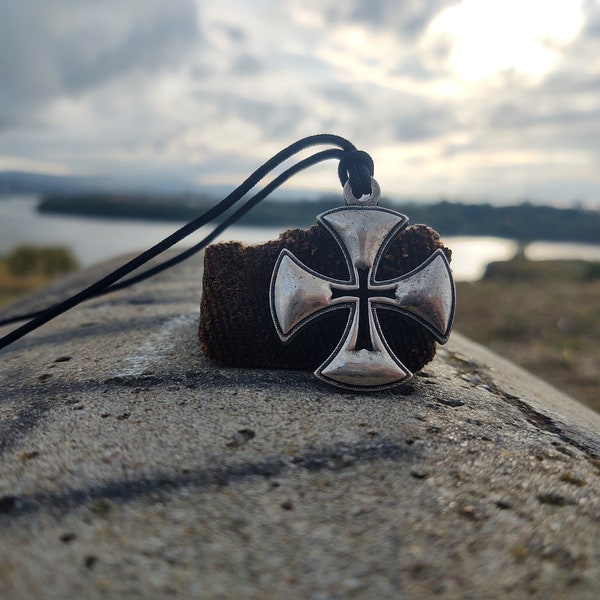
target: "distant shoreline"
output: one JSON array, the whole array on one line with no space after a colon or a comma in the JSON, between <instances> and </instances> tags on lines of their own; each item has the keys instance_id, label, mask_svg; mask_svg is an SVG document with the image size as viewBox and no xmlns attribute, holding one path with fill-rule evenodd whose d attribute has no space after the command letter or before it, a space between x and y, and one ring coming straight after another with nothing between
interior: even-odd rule
<instances>
[{"instance_id":1,"label":"distant shoreline","mask_svg":"<svg viewBox=\"0 0 600 600\"><path fill-rule=\"evenodd\" d=\"M407 215L412 223L426 223L445 236L490 236L516 240L522 243L536 241L600 243L600 211L577 209L562 209L525 203L512 206L494 206L487 204L465 204L442 201L434 204L428 204L383 202L384 205ZM190 221L215 205L217 201L206 197L172 198L109 194L87 194L83 195L51 195L41 198L37 208L38 212L108 219L134 219L152 221ZM266 201L256 206L235 224L241 226L280 227L306 227L315 223L315 215L341 205L338 197L326 197L315 201Z\"/></svg>"}]
</instances>

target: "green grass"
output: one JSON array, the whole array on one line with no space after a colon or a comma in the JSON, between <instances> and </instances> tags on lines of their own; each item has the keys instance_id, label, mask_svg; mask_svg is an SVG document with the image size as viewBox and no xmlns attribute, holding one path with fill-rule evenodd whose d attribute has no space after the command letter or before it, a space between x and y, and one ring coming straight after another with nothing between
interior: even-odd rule
<instances>
[{"instance_id":1,"label":"green grass","mask_svg":"<svg viewBox=\"0 0 600 600\"><path fill-rule=\"evenodd\" d=\"M457 313L455 329L506 357L594 409L600 412L600 284L600 270L597 264L572 261L534 262L516 260L489 266L487 277L477 282L461 282L457 284Z\"/></svg>"},{"instance_id":2,"label":"green grass","mask_svg":"<svg viewBox=\"0 0 600 600\"><path fill-rule=\"evenodd\" d=\"M77 268L77 262L72 253L68 248L57 246L40 247L31 245L23 245L17 247L4 256L0 256L0 306L10 303L25 295L43 287L53 280Z\"/></svg>"}]
</instances>

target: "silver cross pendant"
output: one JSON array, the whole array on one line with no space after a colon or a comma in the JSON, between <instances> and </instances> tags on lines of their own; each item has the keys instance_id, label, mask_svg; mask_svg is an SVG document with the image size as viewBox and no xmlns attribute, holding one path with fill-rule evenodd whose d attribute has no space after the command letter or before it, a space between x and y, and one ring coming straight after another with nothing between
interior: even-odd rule
<instances>
[{"instance_id":1,"label":"silver cross pendant","mask_svg":"<svg viewBox=\"0 0 600 600\"><path fill-rule=\"evenodd\" d=\"M319 274L305 265L286 249L282 250L275 265L270 287L270 304L273 323L282 342L287 343L309 322L342 308L349 312L348 322L340 342L326 360L315 370L315 376L331 385L351 390L374 391L393 387L410 379L412 374L390 349L378 318L378 312L385 310L395 311L427 331L441 344L447 341L453 322L455 307L455 288L449 264L441 248L411 272L390 280L377 280L377 271L379 263L393 239L409 223L406 216L378 206L380 190L376 181L372 178L372 194L365 200L355 199L347 182L344 191L346 205L317 215L317 222L331 234L341 249L347 265L349 276L347 280L338 280Z\"/></svg>"}]
</instances>

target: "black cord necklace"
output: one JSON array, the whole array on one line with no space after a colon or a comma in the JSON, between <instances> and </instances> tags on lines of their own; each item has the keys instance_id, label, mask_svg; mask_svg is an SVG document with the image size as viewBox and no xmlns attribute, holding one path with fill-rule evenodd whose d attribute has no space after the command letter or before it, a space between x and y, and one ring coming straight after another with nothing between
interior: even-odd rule
<instances>
[{"instance_id":1,"label":"black cord necklace","mask_svg":"<svg viewBox=\"0 0 600 600\"><path fill-rule=\"evenodd\" d=\"M340 136L329 134L318 134L301 139L279 152L253 172L242 184L216 205L163 240L75 295L45 309L0 320L0 326L30 319L28 322L0 338L0 349L4 348L86 300L134 285L179 263L202 250L220 234L291 177L302 170L326 160L335 159L339 160L338 173L342 186L348 182L354 194L359 197L371 193L371 179L374 170L372 158L366 153L358 150L353 144ZM228 211L273 170L301 151L317 145L330 145L336 148L318 152L290 167L248 200L197 244L166 261L140 274L121 281L125 277L191 234Z\"/></svg>"}]
</instances>

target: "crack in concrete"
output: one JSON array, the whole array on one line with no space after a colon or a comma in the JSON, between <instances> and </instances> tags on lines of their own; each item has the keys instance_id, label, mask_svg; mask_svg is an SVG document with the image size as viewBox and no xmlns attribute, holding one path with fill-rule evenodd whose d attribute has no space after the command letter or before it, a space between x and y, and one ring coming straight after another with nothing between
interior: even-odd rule
<instances>
[{"instance_id":1,"label":"crack in concrete","mask_svg":"<svg viewBox=\"0 0 600 600\"><path fill-rule=\"evenodd\" d=\"M516 396L502 389L494 380L491 375L487 372L488 368L469 360L464 359L456 354L449 354L449 361L460 374L475 374L481 381L475 387L482 384L501 400L514 407L521 413L528 422L539 430L555 434L563 442L583 452L587 459L595 465L600 458L600 454L588 445L571 437L550 417L537 410Z\"/></svg>"}]
</instances>

